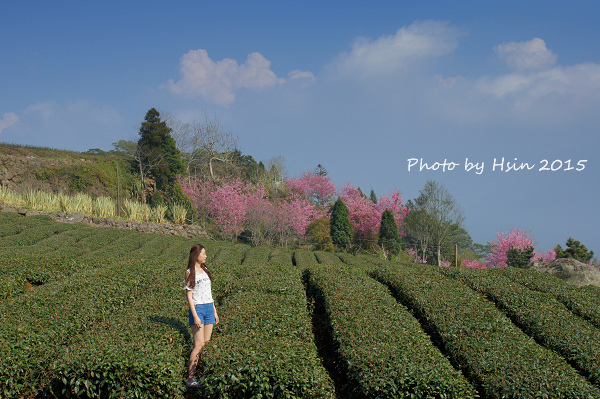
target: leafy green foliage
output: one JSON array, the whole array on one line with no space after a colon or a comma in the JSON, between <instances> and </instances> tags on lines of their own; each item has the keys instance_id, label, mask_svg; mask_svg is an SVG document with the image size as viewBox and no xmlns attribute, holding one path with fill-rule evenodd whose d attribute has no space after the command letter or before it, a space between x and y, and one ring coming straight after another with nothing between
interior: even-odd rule
<instances>
[{"instance_id":1,"label":"leafy green foliage","mask_svg":"<svg viewBox=\"0 0 600 399\"><path fill-rule=\"evenodd\" d=\"M566 243L567 248L563 250L559 243L554 249L557 258L572 258L580 261L586 263L590 261L594 256L594 251L589 251L585 245L581 244L581 242L569 237Z\"/></svg>"},{"instance_id":2,"label":"leafy green foliage","mask_svg":"<svg viewBox=\"0 0 600 399\"><path fill-rule=\"evenodd\" d=\"M99 156L92 161L85 161L77 160L71 163L61 164L54 166L46 166L35 170L35 176L38 180L45 181L53 185L54 189L58 191L62 190L74 192L83 192L97 196L104 195L116 197L117 191L117 167L119 170L119 180L120 188L123 192L133 183L133 176L127 161L120 157L111 157L107 155Z\"/></svg>"},{"instance_id":3,"label":"leafy green foliage","mask_svg":"<svg viewBox=\"0 0 600 399\"><path fill-rule=\"evenodd\" d=\"M140 137L138 145L142 151L142 163L154 165L149 172L154 179L157 190L164 191L174 184L176 179L177 175L185 171L185 166L181 158L180 152L176 147L175 140L170 136L171 129L160 118L160 114L154 107L147 112L144 122L142 122L139 132Z\"/></svg>"},{"instance_id":4,"label":"leafy green foliage","mask_svg":"<svg viewBox=\"0 0 600 399\"><path fill-rule=\"evenodd\" d=\"M310 223L306 230L306 234L310 239L314 249L317 250L322 250L326 251L334 249L333 241L330 234L331 230L330 220L328 219L320 218Z\"/></svg>"},{"instance_id":5,"label":"leafy green foliage","mask_svg":"<svg viewBox=\"0 0 600 399\"><path fill-rule=\"evenodd\" d=\"M369 198L370 198L373 203L377 204L378 200L378 198L374 190L372 189L371 189Z\"/></svg>"},{"instance_id":6,"label":"leafy green foliage","mask_svg":"<svg viewBox=\"0 0 600 399\"><path fill-rule=\"evenodd\" d=\"M324 398L333 397L333 385L320 363L312 339L310 319L306 307L306 298L299 269L292 267L291 257L284 263L270 262L270 250L265 247L246 248L243 258L243 265L239 264L240 254L238 246L217 257L212 265L213 272L219 280L215 293L218 298L220 315L227 320L207 346L203 359L199 390L206 397L251 397ZM262 265L259 267L249 267L245 265Z\"/></svg>"},{"instance_id":7,"label":"leafy green foliage","mask_svg":"<svg viewBox=\"0 0 600 399\"><path fill-rule=\"evenodd\" d=\"M600 290L596 287L572 288L551 275L520 269L465 270L388 262L364 255L301 250L289 251L206 240L208 264L215 279L213 293L221 318L212 340L205 348L200 366L202 397L235 397L330 398L352 392L362 397L474 397L473 386L481 398L600 397L598 374ZM189 249L197 240L74 224L57 224L48 217L28 217L0 212L0 382L0 397L135 397L184 398L184 374L192 343L187 322L187 304L181 288ZM322 352L319 335L311 331L326 326L331 333L329 352Z\"/></svg>"},{"instance_id":8,"label":"leafy green foliage","mask_svg":"<svg viewBox=\"0 0 600 399\"><path fill-rule=\"evenodd\" d=\"M600 291L598 287L589 285L579 288L572 285L566 284L561 280L551 274L532 270L527 270L511 268L491 268L488 273L503 275L520 284L530 289L550 294L560 302L566 306L570 311L588 321L600 329Z\"/></svg>"},{"instance_id":9,"label":"leafy green foliage","mask_svg":"<svg viewBox=\"0 0 600 399\"><path fill-rule=\"evenodd\" d=\"M400 267L391 265L374 271L374 277L390 287L400 302L412 310L439 347L443 347L453 364L460 364L461 369L486 398L512 397L527 398L551 397L555 398L592 397L600 395L600 391L594 387L554 352L540 346L513 324L511 320L480 294L450 278L441 275L438 271L443 270L451 274L457 268L435 268L428 266L408 266Z\"/></svg>"},{"instance_id":10,"label":"leafy green foliage","mask_svg":"<svg viewBox=\"0 0 600 399\"><path fill-rule=\"evenodd\" d=\"M166 195L168 204L171 205L169 208L168 215L170 219L174 219L172 213L171 214L172 205L179 205L184 207L187 211L186 220L191 222L192 221L197 221L198 219L197 212L195 207L192 202L189 198L184 192L180 184L174 184L169 187ZM158 195L159 193L155 194Z\"/></svg>"},{"instance_id":11,"label":"leafy green foliage","mask_svg":"<svg viewBox=\"0 0 600 399\"><path fill-rule=\"evenodd\" d=\"M534 249L535 248L531 247L531 246L523 250L515 248L510 248L507 252L507 258L506 262L508 266L510 266L518 268L522 268L526 266L530 261L533 255Z\"/></svg>"},{"instance_id":12,"label":"leafy green foliage","mask_svg":"<svg viewBox=\"0 0 600 399\"><path fill-rule=\"evenodd\" d=\"M347 248L352 241L353 232L353 228L349 218L349 212L346 206L342 200L339 197L334 204L331 213L331 218L330 222L331 230L330 234L334 245L335 245L339 248Z\"/></svg>"},{"instance_id":13,"label":"leafy green foliage","mask_svg":"<svg viewBox=\"0 0 600 399\"><path fill-rule=\"evenodd\" d=\"M378 245L383 248L391 254L395 254L399 252L400 248L400 242L399 229L393 214L388 208L383 213L379 232Z\"/></svg>"},{"instance_id":14,"label":"leafy green foliage","mask_svg":"<svg viewBox=\"0 0 600 399\"><path fill-rule=\"evenodd\" d=\"M347 265L341 267L332 263L309 267L307 274L309 296L322 303L326 311L332 335L331 345L335 354L331 367L340 368L337 372L345 383L344 394L350 397L378 398L392 397L431 398L435 397L458 398L473 398L477 396L475 389L469 383L432 344L410 312L391 297L385 287L367 276L364 271Z\"/></svg>"},{"instance_id":15,"label":"leafy green foliage","mask_svg":"<svg viewBox=\"0 0 600 399\"><path fill-rule=\"evenodd\" d=\"M600 360L597 355L600 351L600 330L570 312L566 307L550 294L532 291L521 285L511 284L511 279L498 275L491 275L485 271L473 271L469 269L451 272L457 278L464 282L469 286L485 295L499 306L510 317L512 321L538 342L561 355L593 383L600 387Z\"/></svg>"}]
</instances>

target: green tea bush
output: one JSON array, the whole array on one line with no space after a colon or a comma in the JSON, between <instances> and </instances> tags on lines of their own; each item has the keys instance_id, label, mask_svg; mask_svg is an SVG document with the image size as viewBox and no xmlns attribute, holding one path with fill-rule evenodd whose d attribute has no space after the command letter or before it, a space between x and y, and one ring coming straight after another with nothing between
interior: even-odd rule
<instances>
[{"instance_id":1,"label":"green tea bush","mask_svg":"<svg viewBox=\"0 0 600 399\"><path fill-rule=\"evenodd\" d=\"M174 284L177 280L175 267L166 268L158 262L139 262L143 267L145 273L152 276L153 280L149 285L138 287L148 288L137 293L135 300L126 306L114 312L107 318L82 334L71 340L68 346L52 364L52 368L55 375L50 386L54 393L61 397L73 396L80 397L100 397L111 398L132 397L173 398L182 396L184 387L182 372L185 366L182 351L189 341L189 335L182 318L184 303L182 299L183 295L180 285ZM143 284L149 281L139 281Z\"/></svg>"},{"instance_id":2,"label":"green tea bush","mask_svg":"<svg viewBox=\"0 0 600 399\"><path fill-rule=\"evenodd\" d=\"M274 263L278 263L284 265L293 266L292 255L293 257L292 251L282 248L276 248L271 251L269 258L269 262Z\"/></svg>"},{"instance_id":3,"label":"green tea bush","mask_svg":"<svg viewBox=\"0 0 600 399\"><path fill-rule=\"evenodd\" d=\"M269 255L271 251L269 247L258 246L256 247L251 247L245 252L244 257L242 263L250 264L256 267L257 266L267 263L269 259Z\"/></svg>"},{"instance_id":4,"label":"green tea bush","mask_svg":"<svg viewBox=\"0 0 600 399\"><path fill-rule=\"evenodd\" d=\"M304 269L312 265L317 265L318 262L313 252L306 250L299 250L294 250L293 257L293 261L296 266Z\"/></svg>"},{"instance_id":5,"label":"green tea bush","mask_svg":"<svg viewBox=\"0 0 600 399\"><path fill-rule=\"evenodd\" d=\"M39 242L38 242L36 246L44 247L51 251L49 254L55 255L55 254L74 257L79 256L85 253L85 251L78 249L76 244L84 238L91 236L97 231L94 227L88 226L80 223L76 223L71 225L73 228L55 235L50 236Z\"/></svg>"},{"instance_id":6,"label":"green tea bush","mask_svg":"<svg viewBox=\"0 0 600 399\"><path fill-rule=\"evenodd\" d=\"M68 257L58 256L40 256L36 254L4 254L0 257L0 298L6 298L13 295L23 293L27 283L33 286L39 286L71 275L86 268L82 263Z\"/></svg>"},{"instance_id":7,"label":"green tea bush","mask_svg":"<svg viewBox=\"0 0 600 399\"><path fill-rule=\"evenodd\" d=\"M39 225L33 224L29 226L25 225L25 228L20 233L8 236L2 238L2 247L21 246L31 246L40 242L49 237L74 229L73 225L61 223L56 223L47 218L51 221L48 225L45 219L33 221L39 223ZM46 217L35 216L31 217L25 218L28 223L31 218L44 218ZM39 228L43 226L45 228Z\"/></svg>"},{"instance_id":8,"label":"green tea bush","mask_svg":"<svg viewBox=\"0 0 600 399\"><path fill-rule=\"evenodd\" d=\"M80 273L76 273L69 278L53 282L14 298L0 302L0 354L0 381L4 381L2 391L5 398L33 395L42 391L52 380L55 374L54 370L48 366L56 358L62 355L73 338L109 318L112 314L135 301L137 293L150 283L154 277L150 274L144 273L142 267L132 262L122 262L110 267L87 269Z\"/></svg>"},{"instance_id":9,"label":"green tea bush","mask_svg":"<svg viewBox=\"0 0 600 399\"><path fill-rule=\"evenodd\" d=\"M108 245L94 251L93 254L94 257L101 257L114 258L122 256L129 255L133 252L143 247L147 243L153 239L155 235L141 233L134 231L121 230L118 234L115 234L115 240Z\"/></svg>"},{"instance_id":10,"label":"green tea bush","mask_svg":"<svg viewBox=\"0 0 600 399\"><path fill-rule=\"evenodd\" d=\"M409 311L393 299L387 288L367 276L363 270L350 266L324 264L309 267L307 277L308 291L315 300L323 303L330 322L334 350L338 357L335 367L342 368L343 378L346 382L345 395L349 397L372 398L477 398L477 392L461 373L455 370L450 363L432 343L429 337Z\"/></svg>"},{"instance_id":11,"label":"green tea bush","mask_svg":"<svg viewBox=\"0 0 600 399\"><path fill-rule=\"evenodd\" d=\"M121 238L128 233L128 231L115 229L107 227L92 227L96 230L94 234L84 237L73 246L79 248L88 254L111 246L115 241Z\"/></svg>"},{"instance_id":12,"label":"green tea bush","mask_svg":"<svg viewBox=\"0 0 600 399\"><path fill-rule=\"evenodd\" d=\"M510 317L512 321L538 342L562 356L592 382L596 385L600 386L600 331L589 323L570 312L566 307L549 294L530 290L522 285L515 283L508 278L497 274L492 275L485 270L464 269L452 269L444 268L443 272L466 283L470 287L485 295L494 302Z\"/></svg>"},{"instance_id":13,"label":"green tea bush","mask_svg":"<svg viewBox=\"0 0 600 399\"><path fill-rule=\"evenodd\" d=\"M207 398L229 398L252 397L275 398L334 398L334 392L331 380L321 364L312 337L310 320L306 306L306 300L300 272L297 268L275 263L252 263L251 259L264 259L266 251L253 248L246 254L243 265L230 263L225 267L226 256L219 256L220 261L215 267L216 279L224 276L216 271L224 270L232 277L226 279L229 293L221 302L218 310L221 320L211 342L207 345L202 359L199 391Z\"/></svg>"},{"instance_id":14,"label":"green tea bush","mask_svg":"<svg viewBox=\"0 0 600 399\"><path fill-rule=\"evenodd\" d=\"M450 358L479 390L482 395L488 398L587 398L600 397L600 391L593 386L554 352L539 345L517 327L485 297L453 279L440 274L437 267L423 266L399 266L392 263L387 267L382 267L372 274L376 279L388 285L400 302L412 310L426 330Z\"/></svg>"},{"instance_id":15,"label":"green tea bush","mask_svg":"<svg viewBox=\"0 0 600 399\"><path fill-rule=\"evenodd\" d=\"M3 224L0 224L0 238L3 237L8 237L16 235L22 232L25 228L25 226L16 224L8 224L10 220L6 220L4 219L0 221Z\"/></svg>"},{"instance_id":16,"label":"green tea bush","mask_svg":"<svg viewBox=\"0 0 600 399\"><path fill-rule=\"evenodd\" d=\"M520 284L526 287L537 291L549 293L574 313L600 328L600 291L597 287L591 286L587 286L579 288L568 284L553 275L533 270L528 270L512 268L498 268L490 269L490 273L503 275Z\"/></svg>"},{"instance_id":17,"label":"green tea bush","mask_svg":"<svg viewBox=\"0 0 600 399\"><path fill-rule=\"evenodd\" d=\"M336 253L323 251L314 251L314 254L317 259L318 263L322 264L324 263L331 264L335 264L342 265L343 263L337 255Z\"/></svg>"}]
</instances>

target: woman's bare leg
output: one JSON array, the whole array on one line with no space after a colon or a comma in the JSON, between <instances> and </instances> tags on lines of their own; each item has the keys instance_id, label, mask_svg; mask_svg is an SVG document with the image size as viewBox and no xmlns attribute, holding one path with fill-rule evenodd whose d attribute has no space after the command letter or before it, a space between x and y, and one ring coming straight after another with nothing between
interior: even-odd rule
<instances>
[{"instance_id":1,"label":"woman's bare leg","mask_svg":"<svg viewBox=\"0 0 600 399\"><path fill-rule=\"evenodd\" d=\"M205 343L204 335L205 337L205 327L203 324L202 328L198 328L196 325L192 325L192 330L194 342L194 347L191 353L190 357L188 375L188 379L192 379L194 377L202 348ZM212 324L211 329L212 331Z\"/></svg>"}]
</instances>

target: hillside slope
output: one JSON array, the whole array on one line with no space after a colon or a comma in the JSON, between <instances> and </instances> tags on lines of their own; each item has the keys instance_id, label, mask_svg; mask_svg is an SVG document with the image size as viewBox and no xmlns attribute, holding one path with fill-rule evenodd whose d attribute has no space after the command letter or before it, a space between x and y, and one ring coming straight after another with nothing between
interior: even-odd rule
<instances>
[{"instance_id":1,"label":"hillside slope","mask_svg":"<svg viewBox=\"0 0 600 399\"><path fill-rule=\"evenodd\" d=\"M362 397L469 398L473 397L564 398L599 398L600 388L600 291L596 287L574 288L547 274L518 269L474 270L387 262L366 256L268 248L204 240L215 282L213 291L221 320L203 356L201 390L185 392L183 382L190 341L182 282L189 247L197 240L54 222L48 217L0 213L0 337L0 379L5 397L50 397L50 389L60 396L93 397L108 392L107 397L274 397L307 398Z\"/></svg>"},{"instance_id":2,"label":"hillside slope","mask_svg":"<svg viewBox=\"0 0 600 399\"><path fill-rule=\"evenodd\" d=\"M62 192L67 193L84 192L94 197L101 196L115 197L117 189L117 166L119 173L119 183L123 192L131 188L133 178L131 171L130 161L118 154L92 154L35 147L19 146L0 143L0 185L10 189L24 193L30 190L38 190L57 193Z\"/></svg>"}]
</instances>

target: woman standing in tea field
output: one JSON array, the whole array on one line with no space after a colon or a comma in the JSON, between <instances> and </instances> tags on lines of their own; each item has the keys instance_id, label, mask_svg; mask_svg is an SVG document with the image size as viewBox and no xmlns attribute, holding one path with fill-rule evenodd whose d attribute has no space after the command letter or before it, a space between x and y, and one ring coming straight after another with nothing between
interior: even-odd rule
<instances>
[{"instance_id":1,"label":"woman standing in tea field","mask_svg":"<svg viewBox=\"0 0 600 399\"><path fill-rule=\"evenodd\" d=\"M210 340L213 330L214 324L218 324L219 319L212 296L211 283L212 285L212 276L205 264L207 257L205 248L201 244L196 244L191 248L189 258L188 265L185 276L185 286L189 308L189 323L192 329L194 344L190 357L188 373L188 377L186 383L187 387L198 387L198 381L195 375L201 351L206 342Z\"/></svg>"}]
</instances>

